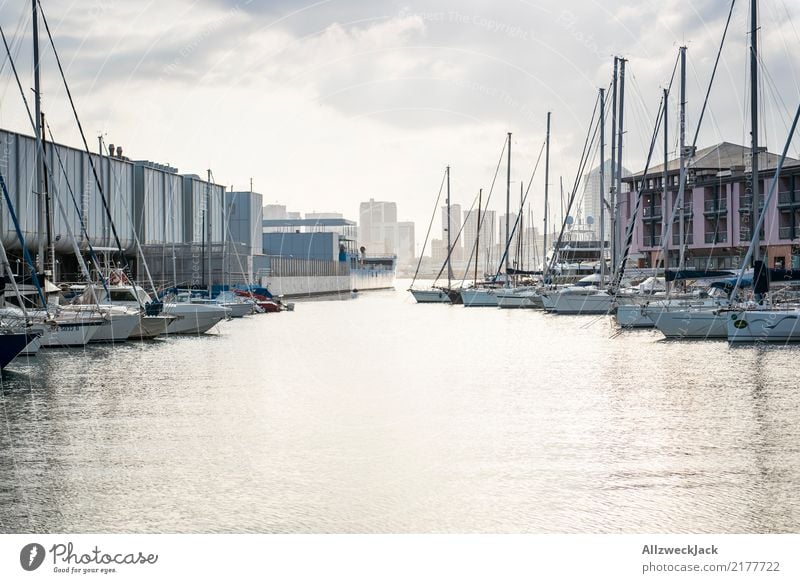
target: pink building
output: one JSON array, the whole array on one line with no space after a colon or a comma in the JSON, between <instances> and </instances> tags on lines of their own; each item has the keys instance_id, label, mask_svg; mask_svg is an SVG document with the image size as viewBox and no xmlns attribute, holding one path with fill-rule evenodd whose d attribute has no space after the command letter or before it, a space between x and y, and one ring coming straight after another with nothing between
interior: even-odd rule
<instances>
[{"instance_id":1,"label":"pink building","mask_svg":"<svg viewBox=\"0 0 800 583\"><path fill-rule=\"evenodd\" d=\"M751 239L752 179L750 172L750 148L725 142L696 152L688 169L683 215L686 245L685 261L687 269L736 269L740 267ZM644 180L640 212L636 220L631 254L642 268L663 265L662 237L664 221L671 217L679 183L679 159L668 162L666 198L663 185L663 164L650 169L645 177L640 172L629 178L623 178L631 187L621 202L622 228L626 230L638 189ZM762 249L771 267L800 267L800 161L786 158L777 193L767 210L762 235ZM764 198L772 184L779 156L762 150L759 156L759 199L763 213ZM680 210L675 219L668 242L668 266L677 267L679 257Z\"/></svg>"}]
</instances>

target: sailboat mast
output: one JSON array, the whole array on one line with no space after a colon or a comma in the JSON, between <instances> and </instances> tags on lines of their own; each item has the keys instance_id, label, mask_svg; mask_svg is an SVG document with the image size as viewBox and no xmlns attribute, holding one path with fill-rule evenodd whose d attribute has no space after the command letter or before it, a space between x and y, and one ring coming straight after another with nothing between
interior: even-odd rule
<instances>
[{"instance_id":1,"label":"sailboat mast","mask_svg":"<svg viewBox=\"0 0 800 583\"><path fill-rule=\"evenodd\" d=\"M616 268L617 247L615 217L613 213L614 205L616 182L616 142L617 120L617 96L618 74L619 58L615 56L614 60L612 86L612 102L611 141L611 172L609 190L610 215L611 237L611 249L612 269Z\"/></svg>"},{"instance_id":2,"label":"sailboat mast","mask_svg":"<svg viewBox=\"0 0 800 583\"><path fill-rule=\"evenodd\" d=\"M210 299L212 288L212 262L213 250L211 234L211 212L212 186L211 182L212 178L211 173L211 169L207 169L207 176L206 211L207 220L205 224L204 235L207 239L208 245L208 274L207 289Z\"/></svg>"},{"instance_id":3,"label":"sailboat mast","mask_svg":"<svg viewBox=\"0 0 800 583\"><path fill-rule=\"evenodd\" d=\"M524 207L523 180L520 183L520 206L518 223L519 227L517 234L517 269L522 269L523 257L522 258L523 250L523 229Z\"/></svg>"},{"instance_id":4,"label":"sailboat mast","mask_svg":"<svg viewBox=\"0 0 800 583\"><path fill-rule=\"evenodd\" d=\"M622 190L621 186L622 170L623 136L624 132L624 99L625 77L625 65L627 60L623 58L619 58L619 93L618 132L617 158L616 161L617 167L615 177L616 182L614 196L612 196L611 207L613 219L613 236L615 243L614 269L618 270L621 266L617 265L620 259L620 252L621 240L619 234L619 230L621 227L621 215L620 217Z\"/></svg>"},{"instance_id":5,"label":"sailboat mast","mask_svg":"<svg viewBox=\"0 0 800 583\"><path fill-rule=\"evenodd\" d=\"M671 233L671 229L667 222L669 216L671 219L671 212L668 216L667 210L672 208L668 201L668 153L669 149L668 134L668 88L663 88L663 153L664 157L662 177L662 232L665 239L662 242L662 259L665 271L668 266L669 247L670 243L667 239L667 233ZM657 269L658 265L653 265L654 269Z\"/></svg>"},{"instance_id":6,"label":"sailboat mast","mask_svg":"<svg viewBox=\"0 0 800 583\"><path fill-rule=\"evenodd\" d=\"M507 162L507 192L505 226L506 241L505 264L506 284L508 281L509 257L508 251L511 243L510 232L510 196L511 174L511 132L508 132L508 139Z\"/></svg>"},{"instance_id":7,"label":"sailboat mast","mask_svg":"<svg viewBox=\"0 0 800 583\"><path fill-rule=\"evenodd\" d=\"M44 272L45 264L45 238L43 233L46 223L46 208L44 196L44 182L43 161L41 157L41 136L42 132L41 121L40 61L39 50L38 15L37 0L32 0L33 61L34 69L35 134L37 143L34 157L36 169L36 191L38 207L38 247L37 268L40 272Z\"/></svg>"},{"instance_id":8,"label":"sailboat mast","mask_svg":"<svg viewBox=\"0 0 800 583\"><path fill-rule=\"evenodd\" d=\"M43 183L42 196L44 197L45 209L46 240L47 250L47 260L45 263L45 269L49 268L51 272L51 278L55 279L57 275L55 271L56 264L55 259L55 244L53 238L54 227L47 175L45 172ZM42 152L45 152L46 143L45 126L46 128L45 115L42 111L41 116L41 136Z\"/></svg>"},{"instance_id":9,"label":"sailboat mast","mask_svg":"<svg viewBox=\"0 0 800 583\"><path fill-rule=\"evenodd\" d=\"M546 269L545 265L547 249L548 213L549 174L550 135L551 119L551 112L547 112L546 131L546 142L545 165L544 205L544 231L542 257L542 270Z\"/></svg>"},{"instance_id":10,"label":"sailboat mast","mask_svg":"<svg viewBox=\"0 0 800 583\"><path fill-rule=\"evenodd\" d=\"M605 151L605 88L599 88L600 132L600 142L599 146L600 168L599 178L600 214L599 218L600 226L600 245L601 249L600 256L600 280L601 286L604 284L606 268L605 251L605 198L604 194L605 188L605 165L604 161Z\"/></svg>"},{"instance_id":11,"label":"sailboat mast","mask_svg":"<svg viewBox=\"0 0 800 583\"><path fill-rule=\"evenodd\" d=\"M446 205L447 215L446 219L447 227L447 254L446 258L447 264L447 270L448 284L447 289L450 290L451 286L451 281L453 277L451 262L451 255L452 251L451 246L451 212L450 189L450 168L448 165L446 170L447 190Z\"/></svg>"},{"instance_id":12,"label":"sailboat mast","mask_svg":"<svg viewBox=\"0 0 800 583\"><path fill-rule=\"evenodd\" d=\"M757 35L758 29L757 0L751 0L751 23L750 72L751 96L751 150L752 198L751 231L756 228L759 218L759 184L758 143L758 54ZM760 233L751 233L756 243L754 247L753 262L758 261L760 257Z\"/></svg>"},{"instance_id":13,"label":"sailboat mast","mask_svg":"<svg viewBox=\"0 0 800 583\"><path fill-rule=\"evenodd\" d=\"M478 210L477 221L477 227L475 247L475 256L474 279L475 284L477 284L478 278L478 265L480 254L480 233L482 224L481 221L482 190L481 187L479 190Z\"/></svg>"},{"instance_id":14,"label":"sailboat mast","mask_svg":"<svg viewBox=\"0 0 800 583\"><path fill-rule=\"evenodd\" d=\"M686 180L685 175L686 170L685 151L685 108L686 98L685 94L686 84L686 47L683 46L679 48L680 54L680 109L679 114L680 174L679 176L680 182L678 194L679 218L679 261L678 270L684 269L685 255L685 238L684 209L685 187Z\"/></svg>"}]
</instances>

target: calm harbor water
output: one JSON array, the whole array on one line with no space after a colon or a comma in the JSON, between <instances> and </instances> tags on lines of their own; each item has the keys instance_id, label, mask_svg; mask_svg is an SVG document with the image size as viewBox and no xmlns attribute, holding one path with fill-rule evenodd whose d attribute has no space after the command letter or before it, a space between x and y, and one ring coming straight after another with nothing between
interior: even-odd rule
<instances>
[{"instance_id":1,"label":"calm harbor water","mask_svg":"<svg viewBox=\"0 0 800 583\"><path fill-rule=\"evenodd\" d=\"M537 312L415 304L400 281L396 291L363 292L355 300L298 302L295 312L252 317L221 324L218 334L72 351L51 351L15 364L3 374L0 428L0 532L598 532L695 532L736 533L797 532L800 528L800 406L796 368L800 347L729 347L726 342L660 341L658 332L640 331L616 335L610 318L552 316Z\"/></svg>"}]
</instances>

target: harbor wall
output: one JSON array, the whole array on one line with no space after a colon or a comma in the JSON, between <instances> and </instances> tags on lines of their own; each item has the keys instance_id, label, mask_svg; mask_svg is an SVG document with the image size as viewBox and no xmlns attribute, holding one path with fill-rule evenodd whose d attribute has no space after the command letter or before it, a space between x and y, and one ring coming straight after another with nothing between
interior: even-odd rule
<instances>
[{"instance_id":1,"label":"harbor wall","mask_svg":"<svg viewBox=\"0 0 800 583\"><path fill-rule=\"evenodd\" d=\"M333 293L348 293L351 289L351 279L349 275L319 276L262 276L261 284L266 286L273 294L293 297Z\"/></svg>"}]
</instances>

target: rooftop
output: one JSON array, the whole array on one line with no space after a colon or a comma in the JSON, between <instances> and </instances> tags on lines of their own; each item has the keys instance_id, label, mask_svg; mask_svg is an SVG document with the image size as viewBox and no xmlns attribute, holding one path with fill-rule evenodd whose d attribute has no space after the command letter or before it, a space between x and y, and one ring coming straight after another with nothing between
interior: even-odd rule
<instances>
[{"instance_id":1,"label":"rooftop","mask_svg":"<svg viewBox=\"0 0 800 583\"><path fill-rule=\"evenodd\" d=\"M743 168L749 164L751 149L748 147L728 142L723 142L716 145L696 150L695 154L690 160L689 167L693 169L726 170L737 167ZM765 170L776 168L780 155L762 150L759 157L760 168ZM677 172L680 167L680 158L675 158L668 161L667 172ZM648 168L648 176L659 175L664 172L664 163ZM787 166L799 164L800 160L787 157L785 162ZM633 176L641 178L643 171L642 169Z\"/></svg>"},{"instance_id":2,"label":"rooftop","mask_svg":"<svg viewBox=\"0 0 800 583\"><path fill-rule=\"evenodd\" d=\"M264 219L262 223L262 227L328 227L355 226L356 222L352 220L341 218L313 218L311 219Z\"/></svg>"}]
</instances>

